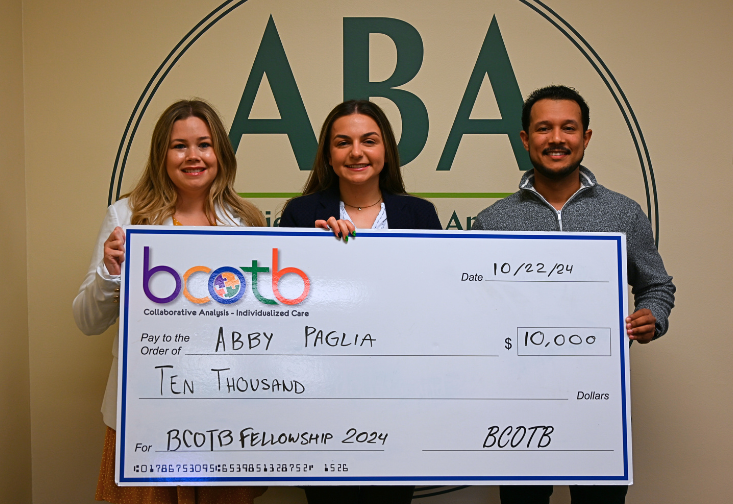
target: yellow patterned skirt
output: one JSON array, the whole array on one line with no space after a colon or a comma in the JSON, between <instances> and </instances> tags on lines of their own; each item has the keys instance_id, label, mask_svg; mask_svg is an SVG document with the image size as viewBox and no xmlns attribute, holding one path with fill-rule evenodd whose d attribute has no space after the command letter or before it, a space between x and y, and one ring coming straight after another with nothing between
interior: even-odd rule
<instances>
[{"instance_id":1,"label":"yellow patterned skirt","mask_svg":"<svg viewBox=\"0 0 733 504\"><path fill-rule=\"evenodd\" d=\"M121 487L116 485L114 481L115 459L115 445L116 433L114 429L107 427L101 466L95 498L98 501L106 501L113 504L252 504L255 498L263 494L268 487L195 487L191 486L167 487Z\"/></svg>"}]
</instances>

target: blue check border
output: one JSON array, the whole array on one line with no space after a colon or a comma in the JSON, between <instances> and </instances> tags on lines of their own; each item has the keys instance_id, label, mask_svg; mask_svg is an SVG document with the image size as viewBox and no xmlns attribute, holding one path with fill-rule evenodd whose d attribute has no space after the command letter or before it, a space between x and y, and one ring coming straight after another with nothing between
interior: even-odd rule
<instances>
[{"instance_id":1,"label":"blue check border","mask_svg":"<svg viewBox=\"0 0 733 504\"><path fill-rule=\"evenodd\" d=\"M540 482L547 481L573 483L588 481L629 481L629 426L627 421L626 366L626 353L628 349L623 337L619 337L619 354L621 370L621 381L620 386L622 410L621 416L623 437L623 474L614 476L431 476L424 477L406 476L380 477L201 477L179 478L142 478L125 476L126 417L128 340L129 294L127 283L130 271L132 242L135 235L160 235L173 234L206 235L293 236L306 236L333 239L331 233L315 234L313 230L297 231L250 229L225 230L209 229L189 230L154 227L143 229L126 229L126 253L124 285L123 322L120 332L122 347L122 376L119 442L120 450L119 481L126 483L198 483L217 482L240 483L287 482L324 482L329 481L374 483L383 482L472 482L479 483L508 481L525 482ZM372 232L360 234L358 239L367 239L371 237L386 237L448 239L505 239L528 240L611 241L616 243L619 334L625 334L624 307L624 295L626 288L623 279L624 249L621 235L579 235L567 233L550 233L504 234L485 232L440 232L431 233Z\"/></svg>"}]
</instances>

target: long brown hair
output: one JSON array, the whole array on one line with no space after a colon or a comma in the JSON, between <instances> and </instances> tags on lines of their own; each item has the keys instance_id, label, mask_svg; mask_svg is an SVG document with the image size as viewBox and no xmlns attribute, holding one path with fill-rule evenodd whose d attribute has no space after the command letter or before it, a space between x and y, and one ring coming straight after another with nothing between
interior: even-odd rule
<instances>
[{"instance_id":1,"label":"long brown hair","mask_svg":"<svg viewBox=\"0 0 733 504\"><path fill-rule=\"evenodd\" d=\"M367 100L350 100L337 105L326 118L320 133L318 149L311 173L303 189L303 195L310 194L330 189L338 185L338 177L335 173L330 163L331 132L334 122L342 117L354 114L361 114L371 118L379 125L385 148L385 160L384 167L379 175L379 184L380 190L395 194L406 194L403 180L401 175L398 148L392 128L386 116L380 107Z\"/></svg>"},{"instance_id":2,"label":"long brown hair","mask_svg":"<svg viewBox=\"0 0 733 504\"><path fill-rule=\"evenodd\" d=\"M217 175L209 190L209 194L204 206L204 211L211 225L224 222L216 212L216 208L232 210L248 226L265 226L264 217L258 208L238 195L233 187L237 166L236 157L221 120L212 106L201 99L177 101L164 111L155 125L152 136L149 155L143 174L134 189L125 196L129 198L132 211L131 224L158 225L174 215L178 196L176 189L167 173L166 166L166 158L174 122L192 117L200 118L209 128L212 136L212 144L218 163Z\"/></svg>"}]
</instances>

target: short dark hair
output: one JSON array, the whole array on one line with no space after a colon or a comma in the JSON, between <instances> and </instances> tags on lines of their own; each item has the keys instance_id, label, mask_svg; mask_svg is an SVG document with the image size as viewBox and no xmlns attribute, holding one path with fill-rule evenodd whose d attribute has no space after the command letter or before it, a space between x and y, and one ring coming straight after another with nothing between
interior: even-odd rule
<instances>
[{"instance_id":1,"label":"short dark hair","mask_svg":"<svg viewBox=\"0 0 733 504\"><path fill-rule=\"evenodd\" d=\"M331 130L334 123L339 118L354 114L364 115L373 119L379 126L385 149L385 162L384 167L379 176L379 188L393 194L406 194L400 168L399 154L395 137L391 126L383 110L377 105L367 100L349 100L338 105L332 110L324 122L320 133L318 149L312 171L303 189L303 195L311 194L322 190L326 190L338 185L338 177L335 173L330 163Z\"/></svg>"},{"instance_id":2,"label":"short dark hair","mask_svg":"<svg viewBox=\"0 0 733 504\"><path fill-rule=\"evenodd\" d=\"M527 98L523 105L521 121L523 130L528 133L531 109L535 103L543 99L558 100L568 100L576 102L580 106L583 130L584 132L588 129L590 120L589 113L589 108L586 102L580 94L573 88L561 85L550 85L533 91Z\"/></svg>"}]
</instances>

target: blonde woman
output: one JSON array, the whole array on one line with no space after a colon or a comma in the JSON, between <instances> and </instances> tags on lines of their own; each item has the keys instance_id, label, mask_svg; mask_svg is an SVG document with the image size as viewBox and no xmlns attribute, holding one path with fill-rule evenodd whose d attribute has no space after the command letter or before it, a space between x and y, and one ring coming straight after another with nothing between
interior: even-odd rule
<instances>
[{"instance_id":1,"label":"blonde woman","mask_svg":"<svg viewBox=\"0 0 733 504\"><path fill-rule=\"evenodd\" d=\"M236 171L236 158L221 120L210 105L200 100L183 100L173 104L164 111L154 128L148 160L143 174L133 191L109 207L92 254L91 264L73 304L74 317L80 330L88 335L102 334L119 316L119 292L121 267L124 260L124 234L122 227L127 225L246 226L265 226L264 217L255 206L239 197L233 188ZM267 487L118 487L114 481L117 370L117 354L118 342L116 337L112 351L114 357L102 407L103 418L107 428L103 455L96 495L97 500L119 504L251 504Z\"/></svg>"}]
</instances>

